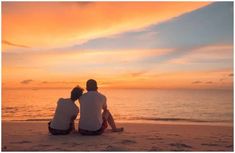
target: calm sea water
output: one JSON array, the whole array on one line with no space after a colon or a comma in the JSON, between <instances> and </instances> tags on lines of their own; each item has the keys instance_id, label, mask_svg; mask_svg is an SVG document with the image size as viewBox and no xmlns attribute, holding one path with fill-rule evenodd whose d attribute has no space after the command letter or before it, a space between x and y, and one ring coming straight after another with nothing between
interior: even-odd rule
<instances>
[{"instance_id":1,"label":"calm sea water","mask_svg":"<svg viewBox=\"0 0 235 153\"><path fill-rule=\"evenodd\" d=\"M134 122L153 121L171 121L175 122L179 121L192 122L222 122L233 123L233 91L227 90L168 90L146 89L110 89L108 90L101 90L102 93L106 95L108 101L107 102L109 108L113 114L114 118L119 121L130 121ZM52 118L58 98L63 97L67 98L70 94L70 89L49 89L33 90L27 89L21 90L17 89L2 89L2 120L48 120ZM78 102L75 103L79 106Z\"/></svg>"}]
</instances>

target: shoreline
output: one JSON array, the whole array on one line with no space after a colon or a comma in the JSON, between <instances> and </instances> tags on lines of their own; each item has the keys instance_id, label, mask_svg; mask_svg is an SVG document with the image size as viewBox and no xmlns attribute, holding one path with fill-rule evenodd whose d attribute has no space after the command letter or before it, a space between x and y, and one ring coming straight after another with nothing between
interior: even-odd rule
<instances>
[{"instance_id":1,"label":"shoreline","mask_svg":"<svg viewBox=\"0 0 235 153\"><path fill-rule=\"evenodd\" d=\"M2 151L233 151L233 126L209 125L162 124L132 123L116 123L120 127L125 127L124 132L118 133L112 133L110 127L105 131L105 133L99 136L83 136L77 133L73 133L65 136L53 136L48 133L46 122L19 121L15 122L8 122L2 121ZM78 124L75 124L75 128L77 129Z\"/></svg>"},{"instance_id":2,"label":"shoreline","mask_svg":"<svg viewBox=\"0 0 235 153\"><path fill-rule=\"evenodd\" d=\"M200 125L217 126L224 126L233 127L233 122L227 121L223 121L219 122L215 121L212 122L208 121L195 122L191 121L171 121L149 120L117 120L114 122L118 123L122 123L139 124L139 123L144 124L158 124L175 125ZM31 119L27 120L3 120L1 121L6 123L15 122L24 122L31 123L29 122L35 123L39 122L42 123L46 123L50 121L49 119L36 119L32 120ZM77 119L76 118L75 123L78 124L79 120Z\"/></svg>"}]
</instances>

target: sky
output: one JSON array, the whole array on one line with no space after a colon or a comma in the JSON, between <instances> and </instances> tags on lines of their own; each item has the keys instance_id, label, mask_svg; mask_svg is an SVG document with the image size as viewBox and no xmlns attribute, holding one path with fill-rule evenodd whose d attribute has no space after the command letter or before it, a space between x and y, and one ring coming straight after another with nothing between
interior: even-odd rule
<instances>
[{"instance_id":1,"label":"sky","mask_svg":"<svg viewBox=\"0 0 235 153\"><path fill-rule=\"evenodd\" d=\"M78 85L85 87L86 80L92 78L97 80L99 87L104 88L147 88L170 89L233 89L233 2L112 2L2 2L2 88L69 88Z\"/></svg>"}]
</instances>

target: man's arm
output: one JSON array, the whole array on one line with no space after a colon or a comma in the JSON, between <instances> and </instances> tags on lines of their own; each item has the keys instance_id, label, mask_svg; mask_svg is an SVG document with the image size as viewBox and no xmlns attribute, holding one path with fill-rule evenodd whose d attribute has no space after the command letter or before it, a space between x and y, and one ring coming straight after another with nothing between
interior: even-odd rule
<instances>
[{"instance_id":1,"label":"man's arm","mask_svg":"<svg viewBox=\"0 0 235 153\"><path fill-rule=\"evenodd\" d=\"M103 111L109 110L107 109L107 105L106 102L103 106Z\"/></svg>"},{"instance_id":2,"label":"man's arm","mask_svg":"<svg viewBox=\"0 0 235 153\"><path fill-rule=\"evenodd\" d=\"M107 101L105 96L104 95L104 99L103 110L105 111L109 109L107 109L107 105L106 101Z\"/></svg>"}]
</instances>

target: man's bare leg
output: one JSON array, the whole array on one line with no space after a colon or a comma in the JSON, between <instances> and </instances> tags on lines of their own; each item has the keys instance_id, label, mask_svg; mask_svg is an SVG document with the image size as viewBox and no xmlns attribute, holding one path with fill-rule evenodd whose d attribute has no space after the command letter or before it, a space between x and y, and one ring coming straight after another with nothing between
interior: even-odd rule
<instances>
[{"instance_id":1,"label":"man's bare leg","mask_svg":"<svg viewBox=\"0 0 235 153\"><path fill-rule=\"evenodd\" d=\"M108 111L110 110L104 110L103 115L102 113L103 116L108 122L111 127L113 132L120 132L124 130L124 128L123 127L119 128L117 128L113 118L110 112Z\"/></svg>"}]
</instances>

